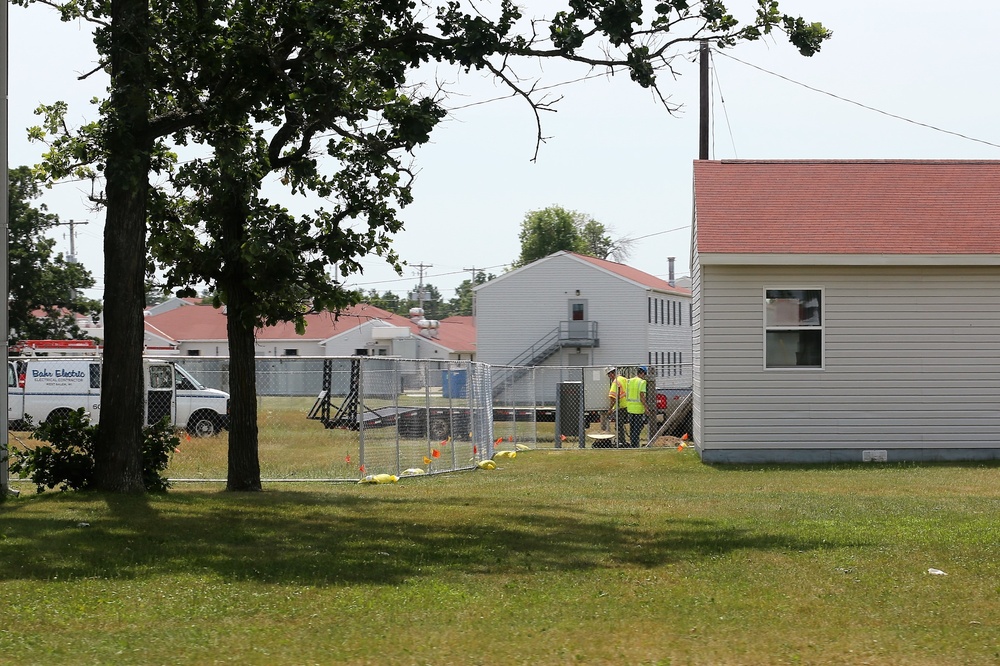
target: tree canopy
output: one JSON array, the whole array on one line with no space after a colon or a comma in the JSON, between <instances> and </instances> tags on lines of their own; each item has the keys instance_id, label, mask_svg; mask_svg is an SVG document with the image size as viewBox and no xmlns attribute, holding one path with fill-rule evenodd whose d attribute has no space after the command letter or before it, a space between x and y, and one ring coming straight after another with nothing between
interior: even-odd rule
<instances>
[{"instance_id":1,"label":"tree canopy","mask_svg":"<svg viewBox=\"0 0 1000 666\"><path fill-rule=\"evenodd\" d=\"M551 206L543 209L527 213L521 224L519 235L522 250L514 263L514 267L522 266L560 251L569 251L605 259L612 258L617 261L623 261L628 257L632 243L628 238L613 239L608 228L588 215L556 206Z\"/></svg>"},{"instance_id":2,"label":"tree canopy","mask_svg":"<svg viewBox=\"0 0 1000 666\"><path fill-rule=\"evenodd\" d=\"M224 0L178 3L165 0L53 0L65 20L83 18L96 23L95 44L112 81L98 121L75 132L64 132L65 107L49 106L45 124L33 134L52 142L45 165L53 178L76 172L103 177L105 189L97 198L108 207L105 229L105 283L115 297L106 304L107 338L102 417L96 451L98 488L140 493L142 303L145 289L147 213L154 212L152 250L174 286L206 280L227 308L234 362L253 351L244 344L256 325L286 320L301 322L304 309L344 305L362 296L342 289L337 277L360 271L359 257L376 252L398 267L390 237L402 227L396 212L410 201L410 169L404 157L424 142L445 114L448 91L408 80L427 61L487 72L528 104L536 119L538 146L542 140L541 113L555 102L515 70L519 61L556 58L612 73L621 69L640 85L656 90L666 109L672 108L657 87L657 72L668 70L679 45L707 38L722 48L780 31L806 56L818 50L830 33L821 25L780 13L776 0L756 0L755 14L743 24L718 0L664 0L647 13L637 0L574 1L547 20L528 20L511 0L486 8L459 0L437 3L290 0L247 3ZM310 216L293 216L261 195L260 187L270 173L298 194L313 193L325 203ZM204 145L209 153L172 169L171 152L193 142ZM248 367L233 385L235 409L250 408ZM170 171L174 192L152 195L148 174Z\"/></svg>"},{"instance_id":3,"label":"tree canopy","mask_svg":"<svg viewBox=\"0 0 1000 666\"><path fill-rule=\"evenodd\" d=\"M48 213L43 205L35 207L30 202L40 196L40 188L30 167L22 166L9 170L8 208L9 214L8 271L9 292L8 309L9 324L12 334L7 343L28 339L86 338L85 333L78 327L76 315L87 315L95 319L101 314L101 303L84 295L82 290L94 287L92 275L81 264L68 261L61 253L54 253L55 241L43 235L60 222L58 216Z\"/></svg>"}]
</instances>

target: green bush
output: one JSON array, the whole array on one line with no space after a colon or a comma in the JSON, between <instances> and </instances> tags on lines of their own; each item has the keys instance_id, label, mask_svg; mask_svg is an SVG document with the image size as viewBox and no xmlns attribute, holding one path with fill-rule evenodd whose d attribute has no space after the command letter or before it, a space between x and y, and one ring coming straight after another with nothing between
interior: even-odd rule
<instances>
[{"instance_id":1,"label":"green bush","mask_svg":"<svg viewBox=\"0 0 1000 666\"><path fill-rule=\"evenodd\" d=\"M35 429L33 438L49 444L14 452L9 469L20 478L29 478L36 486L37 492L55 488L62 490L83 490L93 485L95 465L94 454L97 426L91 423L83 408L63 414L55 414ZM151 492L163 492L170 486L169 482L162 474L169 463L170 455L180 443L170 426L166 417L159 422L143 429L142 458L144 487Z\"/></svg>"},{"instance_id":2,"label":"green bush","mask_svg":"<svg viewBox=\"0 0 1000 666\"><path fill-rule=\"evenodd\" d=\"M171 484L163 474L169 464L171 454L179 447L180 441L170 424L169 417L165 417L158 422L143 429L143 435L142 454L143 468L142 472L144 485L148 492L165 492Z\"/></svg>"}]
</instances>

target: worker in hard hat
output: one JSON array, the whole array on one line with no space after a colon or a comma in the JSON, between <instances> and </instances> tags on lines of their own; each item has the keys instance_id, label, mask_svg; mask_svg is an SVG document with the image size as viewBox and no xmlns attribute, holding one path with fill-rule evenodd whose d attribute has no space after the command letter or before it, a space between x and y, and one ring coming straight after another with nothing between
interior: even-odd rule
<instances>
[{"instance_id":1,"label":"worker in hard hat","mask_svg":"<svg viewBox=\"0 0 1000 666\"><path fill-rule=\"evenodd\" d=\"M636 376L627 380L626 387L625 403L629 425L629 447L638 449L641 439L641 433L646 421L645 413L646 397L646 383L647 370L646 366L638 366Z\"/></svg>"},{"instance_id":2,"label":"worker in hard hat","mask_svg":"<svg viewBox=\"0 0 1000 666\"><path fill-rule=\"evenodd\" d=\"M628 419L625 402L627 379L617 374L617 369L613 366L606 366L605 371L610 382L608 415L610 419L616 422L617 440L619 446L624 445L626 423Z\"/></svg>"}]
</instances>

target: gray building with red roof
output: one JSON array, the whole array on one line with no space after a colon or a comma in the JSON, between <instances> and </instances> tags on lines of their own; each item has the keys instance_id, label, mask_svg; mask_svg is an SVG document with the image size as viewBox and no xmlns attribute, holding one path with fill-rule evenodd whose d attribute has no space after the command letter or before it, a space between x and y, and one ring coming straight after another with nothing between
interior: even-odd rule
<instances>
[{"instance_id":1,"label":"gray building with red roof","mask_svg":"<svg viewBox=\"0 0 1000 666\"><path fill-rule=\"evenodd\" d=\"M626 265L562 250L476 287L477 360L497 365L526 366L570 366L645 365L656 366L658 376L690 374L691 350L690 290ZM605 382L604 372L599 372L599 381ZM668 260L664 257L664 271L668 270Z\"/></svg>"},{"instance_id":2,"label":"gray building with red roof","mask_svg":"<svg viewBox=\"0 0 1000 666\"><path fill-rule=\"evenodd\" d=\"M692 292L694 378L693 435L705 462L806 462L994 459L1000 457L1000 161L697 161L694 166L694 220L692 234Z\"/></svg>"}]
</instances>

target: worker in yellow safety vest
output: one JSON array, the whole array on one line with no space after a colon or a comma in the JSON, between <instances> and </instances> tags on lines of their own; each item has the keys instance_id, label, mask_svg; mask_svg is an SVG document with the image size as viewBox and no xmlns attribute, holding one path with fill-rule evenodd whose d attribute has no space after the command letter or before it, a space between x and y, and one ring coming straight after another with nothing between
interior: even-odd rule
<instances>
[{"instance_id":1,"label":"worker in yellow safety vest","mask_svg":"<svg viewBox=\"0 0 1000 666\"><path fill-rule=\"evenodd\" d=\"M625 444L625 426L627 419L627 413L625 406L627 379L617 374L617 369L613 366L607 366L605 370L610 381L608 417L617 422L617 440L619 447Z\"/></svg>"},{"instance_id":2,"label":"worker in yellow safety vest","mask_svg":"<svg viewBox=\"0 0 1000 666\"><path fill-rule=\"evenodd\" d=\"M637 375L628 380L626 386L626 409L628 413L630 448L639 448L641 432L645 424L646 384L647 367L639 366L637 370Z\"/></svg>"}]
</instances>

